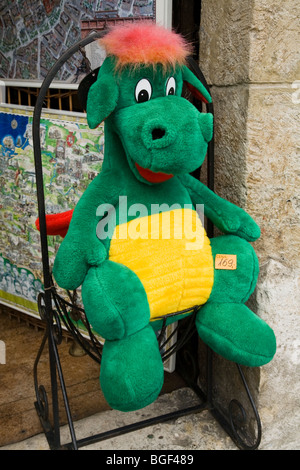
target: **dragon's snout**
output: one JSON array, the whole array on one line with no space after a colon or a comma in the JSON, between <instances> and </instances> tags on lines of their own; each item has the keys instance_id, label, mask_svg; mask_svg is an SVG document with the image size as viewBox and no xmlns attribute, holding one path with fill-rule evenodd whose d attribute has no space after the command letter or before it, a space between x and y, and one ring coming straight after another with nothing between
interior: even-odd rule
<instances>
[{"instance_id":1,"label":"dragon's snout","mask_svg":"<svg viewBox=\"0 0 300 470\"><path fill-rule=\"evenodd\" d=\"M138 179L152 182L152 178L148 178L149 171L156 173L155 181L158 181L157 173L164 175L161 181L165 181L165 175L176 175L192 172L201 165L206 154L207 144L211 137L212 131L212 115L199 112L190 102L181 97L174 96L160 97L134 106L126 107L117 111L114 115L115 126L127 156L130 167ZM143 175L139 169L142 168Z\"/></svg>"},{"instance_id":2,"label":"dragon's snout","mask_svg":"<svg viewBox=\"0 0 300 470\"><path fill-rule=\"evenodd\" d=\"M168 123L164 123L160 120L155 119L155 120L146 121L142 129L141 135L144 145L148 150L153 149L161 149L166 148L172 144L175 140L176 136L176 131L174 127Z\"/></svg>"},{"instance_id":3,"label":"dragon's snout","mask_svg":"<svg viewBox=\"0 0 300 470\"><path fill-rule=\"evenodd\" d=\"M152 139L155 140L161 139L165 136L166 132L165 129L161 128L154 128L152 131Z\"/></svg>"}]
</instances>

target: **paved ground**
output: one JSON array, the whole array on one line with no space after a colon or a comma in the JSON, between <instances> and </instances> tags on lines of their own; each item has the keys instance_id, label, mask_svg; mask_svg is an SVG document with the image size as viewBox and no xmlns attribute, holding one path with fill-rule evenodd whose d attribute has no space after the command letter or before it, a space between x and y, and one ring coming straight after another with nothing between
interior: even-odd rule
<instances>
[{"instance_id":1,"label":"paved ground","mask_svg":"<svg viewBox=\"0 0 300 470\"><path fill-rule=\"evenodd\" d=\"M106 450L110 451L125 450L166 450L170 451L201 450L237 450L236 446L207 410L200 413L190 415L168 422L153 425L144 429L129 433L94 444L87 447L82 447L81 450ZM141 410L131 413L122 413L114 410L100 413L75 423L75 431L78 439L127 424L142 419L147 419L160 413L167 413L187 403L191 406L196 403L193 393L188 389L183 388L169 394L163 395L153 404ZM13 445L2 447L0 450L50 450L44 435L38 435ZM259 450L278 450L272 444L272 438L268 435L268 431L266 428ZM62 444L70 441L68 427L62 427ZM283 444L282 450L288 449L288 444ZM296 444L292 444L291 451Z\"/></svg>"}]
</instances>

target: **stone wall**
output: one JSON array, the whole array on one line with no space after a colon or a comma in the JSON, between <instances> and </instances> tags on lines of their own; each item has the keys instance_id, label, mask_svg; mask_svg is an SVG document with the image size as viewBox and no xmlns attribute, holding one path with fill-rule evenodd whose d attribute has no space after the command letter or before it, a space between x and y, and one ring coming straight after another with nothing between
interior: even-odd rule
<instances>
[{"instance_id":1,"label":"stone wall","mask_svg":"<svg viewBox=\"0 0 300 470\"><path fill-rule=\"evenodd\" d=\"M259 381L259 409L263 425L263 440L264 448L292 449L299 448L299 400L300 356L299 275L300 271L299 256L300 235L299 214L299 156L297 152L299 105L299 64L297 35L299 0L246 0L242 2L237 0L202 0L200 36L200 65L211 87L215 112L215 164L216 192L225 198L245 208L261 226L262 236L254 245L260 261L261 270L257 288L251 299L251 304L256 313L269 323L274 330L277 338L277 353L272 362L261 369L255 380Z\"/></svg>"}]
</instances>

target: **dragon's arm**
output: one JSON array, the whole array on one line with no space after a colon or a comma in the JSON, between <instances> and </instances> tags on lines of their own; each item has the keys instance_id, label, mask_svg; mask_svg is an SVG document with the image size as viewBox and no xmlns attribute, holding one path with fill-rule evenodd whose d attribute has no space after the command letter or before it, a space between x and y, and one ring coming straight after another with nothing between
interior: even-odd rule
<instances>
[{"instance_id":1,"label":"dragon's arm","mask_svg":"<svg viewBox=\"0 0 300 470\"><path fill-rule=\"evenodd\" d=\"M204 204L204 214L212 221L215 226L225 233L234 234L249 241L254 241L260 237L260 229L253 219L244 210L233 204L223 199L216 194L199 181L189 175L184 175L186 176L180 177L181 181L188 190L193 203L196 205Z\"/></svg>"},{"instance_id":2,"label":"dragon's arm","mask_svg":"<svg viewBox=\"0 0 300 470\"><path fill-rule=\"evenodd\" d=\"M57 253L54 264L53 271L54 278L59 286L63 288L73 290L81 285L90 266L97 265L103 262L107 256L107 252L105 247L101 240L96 236L97 224L100 220L97 211L99 205L107 203L113 204L117 199L117 195L113 195L109 189L103 185L103 180L100 174L92 181L84 193L75 207L67 233Z\"/></svg>"}]
</instances>

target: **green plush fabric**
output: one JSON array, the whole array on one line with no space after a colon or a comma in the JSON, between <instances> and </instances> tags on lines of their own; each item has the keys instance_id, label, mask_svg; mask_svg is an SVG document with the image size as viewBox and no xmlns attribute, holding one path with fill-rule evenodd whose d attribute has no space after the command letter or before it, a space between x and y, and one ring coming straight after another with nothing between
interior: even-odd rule
<instances>
[{"instance_id":1,"label":"green plush fabric","mask_svg":"<svg viewBox=\"0 0 300 470\"><path fill-rule=\"evenodd\" d=\"M184 66L182 70L182 74L183 80L192 93L199 99L206 101L207 103L211 103L212 101L211 97L207 90L205 88L199 81L198 79L192 72L188 67Z\"/></svg>"},{"instance_id":2,"label":"green plush fabric","mask_svg":"<svg viewBox=\"0 0 300 470\"><path fill-rule=\"evenodd\" d=\"M184 175L179 178L189 191L192 200L194 204L203 204L205 216L207 216L214 224L218 228L224 233L234 234L248 241L256 241L260 236L260 229L259 227L249 214L248 214L242 209L226 200L222 199L199 181L189 175Z\"/></svg>"},{"instance_id":3,"label":"green plush fabric","mask_svg":"<svg viewBox=\"0 0 300 470\"><path fill-rule=\"evenodd\" d=\"M109 57L103 64L98 79L91 87L88 94L89 98L87 104L87 120L91 129L95 128L114 111L118 101L119 95L119 88L116 83L113 71L114 61ZM94 106L96 102L98 106Z\"/></svg>"},{"instance_id":4,"label":"green plush fabric","mask_svg":"<svg viewBox=\"0 0 300 470\"><path fill-rule=\"evenodd\" d=\"M213 289L207 304L202 307L197 315L196 322L197 331L202 340L218 353L229 360L248 366L261 366L267 363L273 358L276 351L276 340L273 330L260 318L256 315L244 304L253 292L255 288L259 271L258 259L252 246L244 240L232 235L217 237L211 240L212 252L215 261L216 254L224 254L237 255L237 270L215 270Z\"/></svg>"},{"instance_id":5,"label":"green plush fabric","mask_svg":"<svg viewBox=\"0 0 300 470\"><path fill-rule=\"evenodd\" d=\"M97 77L88 94L87 117L90 127L95 129L105 118L105 153L102 171L89 186L75 208L68 232L59 249L55 260L53 272L55 280L61 288L74 289L82 285L82 298L87 316L94 329L105 339L100 375L101 387L108 402L113 408L129 411L143 407L155 400L163 384L163 367L155 333L162 323L161 319L149 324L149 307L146 293L138 277L126 267L109 260L111 237L117 225L144 215L132 210L135 203L142 204L148 212L157 213L174 208L204 204L205 215L224 233L229 235L211 240L213 256L219 253L237 254L237 271L214 271L214 283L210 298L197 314L197 327L200 337L217 352L232 360L254 366L267 362L275 352L274 334L270 328L244 305L256 285L258 265L254 251L248 242L256 240L260 235L259 227L246 212L215 194L189 174L203 163L213 131L213 118L211 114L199 113L191 103L181 97L183 82L187 82L207 100L212 100L200 81L186 68L177 66L172 72L160 66L127 67L116 73L114 57L107 57ZM150 100L137 102L137 85L144 79L149 80ZM138 167L171 177L163 182L150 181L143 176ZM177 84L173 95L166 96L166 84L171 74ZM181 318L176 316L168 319L168 323ZM126 195L126 204L119 199Z\"/></svg>"},{"instance_id":6,"label":"green plush fabric","mask_svg":"<svg viewBox=\"0 0 300 470\"><path fill-rule=\"evenodd\" d=\"M150 318L149 307L146 294L141 282L134 272L123 265L108 260L103 262L100 266L90 268L83 283L82 290L82 298L87 316L94 330L98 332L103 338L110 340L120 339L129 336L149 324Z\"/></svg>"},{"instance_id":7,"label":"green plush fabric","mask_svg":"<svg viewBox=\"0 0 300 470\"><path fill-rule=\"evenodd\" d=\"M211 303L209 302L202 307L197 315L196 324L197 330L202 340L216 352L227 359L246 366L256 367L264 365L273 359L276 349L276 340L273 330L260 318L251 311L246 305L239 303Z\"/></svg>"},{"instance_id":8,"label":"green plush fabric","mask_svg":"<svg viewBox=\"0 0 300 470\"><path fill-rule=\"evenodd\" d=\"M255 288L259 272L259 266L256 254L252 246L246 241L234 235L229 235L225 236L221 236L211 239L212 252L214 260L217 254L221 254L236 255L237 263L237 268L234 270L225 270L215 269L214 274L214 283L209 302L216 302L220 303L235 302L245 303L253 292Z\"/></svg>"},{"instance_id":9,"label":"green plush fabric","mask_svg":"<svg viewBox=\"0 0 300 470\"><path fill-rule=\"evenodd\" d=\"M149 324L147 327L119 341L106 341L104 345L100 373L100 379L101 387L107 401L111 407L123 411L132 411L146 406L153 402L159 394L163 385L164 373L162 360L158 349L156 335Z\"/></svg>"},{"instance_id":10,"label":"green plush fabric","mask_svg":"<svg viewBox=\"0 0 300 470\"><path fill-rule=\"evenodd\" d=\"M96 266L102 263L107 257L107 250L104 245L97 236L97 224L100 220L97 216L97 210L100 204L105 204L108 200L112 204L117 204L119 194L117 185L118 175L110 175L111 184L107 186L103 184L103 177L101 173L92 181L80 199L75 208L68 232L59 248L53 267L53 274L58 285L63 288L72 290L78 288L83 282L90 266Z\"/></svg>"},{"instance_id":11,"label":"green plush fabric","mask_svg":"<svg viewBox=\"0 0 300 470\"><path fill-rule=\"evenodd\" d=\"M184 172L189 173L199 165L199 158L200 152L196 153L195 148L201 149L201 154L207 150L207 144L212 134L212 114L201 115L191 103L176 96L155 98L151 107L151 119L149 119L149 103L141 103L133 113L130 107L123 108L114 114L114 126L118 135L122 140L130 168L137 179L142 180L135 167L135 163L154 172L162 172L168 174L178 175ZM161 139L153 140L151 131L156 128L165 130L165 136ZM185 131L193 127L193 133ZM183 119L178 120L178 111ZM178 155L176 159L172 158L174 154Z\"/></svg>"}]
</instances>

